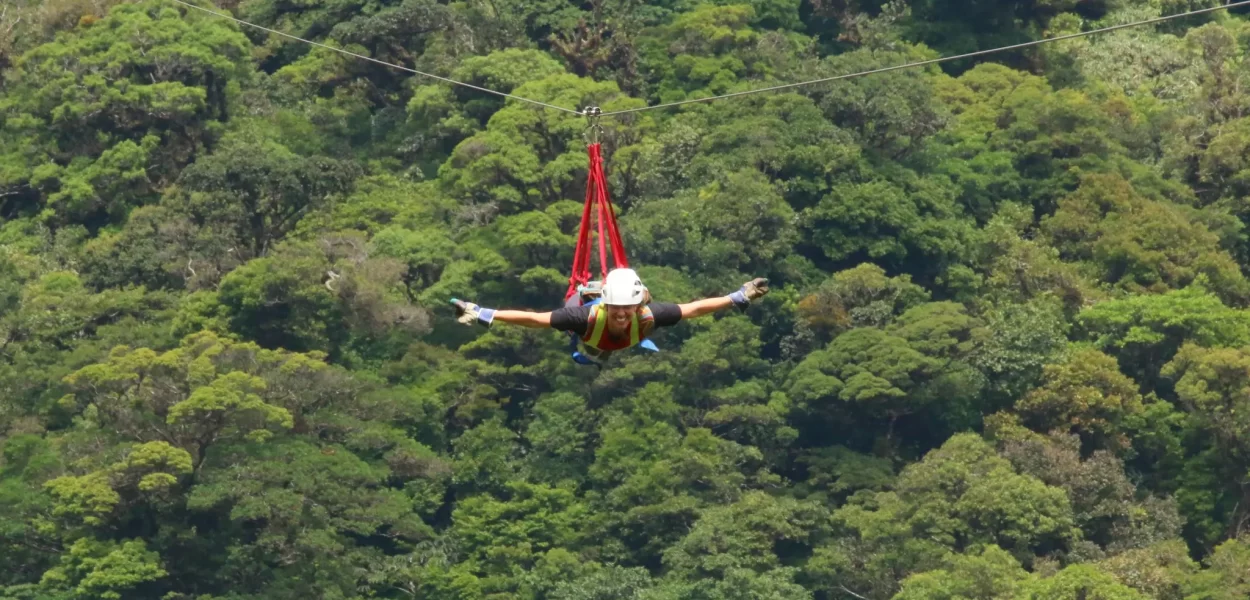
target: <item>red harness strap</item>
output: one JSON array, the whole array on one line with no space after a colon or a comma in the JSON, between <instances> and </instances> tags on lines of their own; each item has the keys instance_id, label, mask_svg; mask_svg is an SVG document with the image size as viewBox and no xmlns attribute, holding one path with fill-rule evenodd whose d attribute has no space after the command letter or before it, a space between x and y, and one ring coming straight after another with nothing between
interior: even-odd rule
<instances>
[{"instance_id":1,"label":"red harness strap","mask_svg":"<svg viewBox=\"0 0 1250 600\"><path fill-rule=\"evenodd\" d=\"M590 222L592 218L592 208L597 206L598 212L597 222L601 277L606 278L608 267L606 247L609 239L613 258L613 268L625 268L629 266L617 225L615 212L608 195L599 144L595 143L588 146L590 161L585 204L579 230L569 287L565 296L565 301L577 293L577 286L587 284L591 280L590 265L590 255L592 248L590 241Z\"/></svg>"}]
</instances>

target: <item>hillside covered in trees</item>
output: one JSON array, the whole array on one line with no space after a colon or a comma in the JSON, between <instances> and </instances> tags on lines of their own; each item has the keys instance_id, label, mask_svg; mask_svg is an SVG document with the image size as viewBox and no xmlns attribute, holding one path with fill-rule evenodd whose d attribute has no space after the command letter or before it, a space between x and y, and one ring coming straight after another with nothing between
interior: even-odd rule
<instances>
[{"instance_id":1,"label":"hillside covered in trees","mask_svg":"<svg viewBox=\"0 0 1250 600\"><path fill-rule=\"evenodd\" d=\"M1238 8L924 67L604 118L604 163L630 261L660 302L724 295L761 276L773 290L749 308L686 321L655 336L660 353L626 352L601 371L572 362L564 334L548 329L466 327L455 321L452 296L497 308L556 309L567 283L587 179L586 119L344 55L164 0L7 0L0 8L0 600L341 600L415 598L445 600L1245 600L1250 585L1250 9ZM187 1L264 27L457 81L572 109L624 110L921 61L1216 6L1219 0L216 0Z\"/></svg>"}]
</instances>

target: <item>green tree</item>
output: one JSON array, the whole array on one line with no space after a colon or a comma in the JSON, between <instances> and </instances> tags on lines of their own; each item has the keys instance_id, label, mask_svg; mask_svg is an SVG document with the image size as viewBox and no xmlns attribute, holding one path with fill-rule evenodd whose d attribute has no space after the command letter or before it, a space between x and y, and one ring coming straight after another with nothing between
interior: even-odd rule
<instances>
[{"instance_id":1,"label":"green tree","mask_svg":"<svg viewBox=\"0 0 1250 600\"><path fill-rule=\"evenodd\" d=\"M169 294L148 292L142 288L115 288L94 293L85 286L82 278L67 270L32 265L19 255L9 255L15 270L6 304L0 313L4 352L0 360L0 383L6 391L6 400L0 413L7 417L42 415L52 423L66 424L67 416L54 405L67 392L62 377L105 357L114 346L134 344L160 347L177 343L163 320L171 317L179 300Z\"/></svg>"},{"instance_id":2,"label":"green tree","mask_svg":"<svg viewBox=\"0 0 1250 600\"><path fill-rule=\"evenodd\" d=\"M811 598L811 592L794 582L799 571L780 562L789 557L781 556L773 549L781 545L798 548L808 545L821 528L822 512L814 505L774 497L761 492L750 492L731 505L711 508L703 512L689 533L665 552L666 580L656 592L662 597L672 594L710 600L767 597Z\"/></svg>"},{"instance_id":3,"label":"green tree","mask_svg":"<svg viewBox=\"0 0 1250 600\"><path fill-rule=\"evenodd\" d=\"M199 227L221 228L238 246L237 250L249 257L261 257L294 228L302 214L350 190L350 185L358 174L358 169L350 163L318 156L304 157L297 155L281 145L245 132L225 137L212 154L202 157L183 171L179 181L188 194L175 205Z\"/></svg>"},{"instance_id":4,"label":"green tree","mask_svg":"<svg viewBox=\"0 0 1250 600\"><path fill-rule=\"evenodd\" d=\"M886 264L893 270L905 270L928 278L953 263L959 262L972 235L973 228L960 207L954 203L954 191L950 185L937 179L906 173L894 181L881 177L835 185L816 205L802 211L802 227L806 240L820 249L828 260L849 266L866 260Z\"/></svg>"},{"instance_id":5,"label":"green tree","mask_svg":"<svg viewBox=\"0 0 1250 600\"><path fill-rule=\"evenodd\" d=\"M450 534L457 542L466 562L478 572L485 586L501 592L515 584L506 580L521 578L523 570L535 566L543 555L556 548L574 550L581 546L585 530L580 527L586 516L586 505L576 498L571 488L536 485L515 481L508 483L502 497L479 495L466 498L457 505Z\"/></svg>"},{"instance_id":6,"label":"green tree","mask_svg":"<svg viewBox=\"0 0 1250 600\"><path fill-rule=\"evenodd\" d=\"M1200 223L1189 223L1180 209L1161 202L1149 201L1136 194L1128 182L1117 176L1091 176L1083 180L1077 191L1061 200L1055 213L1043 219L1041 229L1060 253L1062 259L1100 266L1090 274L1101 280L1140 293L1156 293L1187 286L1201 274L1206 276L1215 292L1232 305L1244 306L1250 299L1250 286L1231 257L1219 247L1219 239Z\"/></svg>"},{"instance_id":7,"label":"green tree","mask_svg":"<svg viewBox=\"0 0 1250 600\"><path fill-rule=\"evenodd\" d=\"M1074 89L1054 90L1044 79L992 63L985 63L972 68L955 79L939 77L934 87L936 97L951 110L953 123L934 137L931 152L939 163L938 170L953 178L971 174L974 179L962 185L961 204L984 218L993 212L1000 197L1031 203L1043 214L1052 212L1057 201L1079 185L1078 173L1105 172L1128 160L1124 137L1136 130L1122 99L1114 96L1102 98Z\"/></svg>"},{"instance_id":8,"label":"green tree","mask_svg":"<svg viewBox=\"0 0 1250 600\"><path fill-rule=\"evenodd\" d=\"M1075 435L1053 434L1047 438L1003 441L999 442L1000 454L1009 460L1021 473L1036 477L1047 484L1064 489L1071 503L1075 520L1082 531L1083 545L1073 549L1071 560L1116 554L1179 538L1183 521L1173 498L1147 495L1129 480L1122 461L1106 450L1098 450L1087 456L1081 456L1079 442Z\"/></svg>"},{"instance_id":9,"label":"green tree","mask_svg":"<svg viewBox=\"0 0 1250 600\"><path fill-rule=\"evenodd\" d=\"M1061 260L1058 250L1038 238L1034 224L1034 209L1018 203L1007 203L1000 207L984 227L976 232L967 265L955 265L936 280L959 300L984 306L1058 300L1067 319L1086 306L1107 296L1093 280L1084 274L1080 264L1067 263Z\"/></svg>"},{"instance_id":10,"label":"green tree","mask_svg":"<svg viewBox=\"0 0 1250 600\"><path fill-rule=\"evenodd\" d=\"M53 593L66 592L66 597L76 599L94 599L118 600L130 594L149 594L153 591L150 584L169 575L161 566L159 555L147 549L143 540L127 540L121 543L81 538L75 542L62 557L61 565L46 572L40 582L41 587Z\"/></svg>"},{"instance_id":11,"label":"green tree","mask_svg":"<svg viewBox=\"0 0 1250 600\"><path fill-rule=\"evenodd\" d=\"M854 132L857 143L874 156L900 161L924 146L922 141L945 128L949 110L934 99L934 80L925 70L907 69L861 78L850 79L814 89L813 95L827 118L838 126ZM815 73L816 77L826 77L878 69L897 64L929 60L937 57L933 51L920 46L907 46L901 49L879 50L859 49L825 58Z\"/></svg>"},{"instance_id":12,"label":"green tree","mask_svg":"<svg viewBox=\"0 0 1250 600\"><path fill-rule=\"evenodd\" d=\"M554 112L548 109L514 103L493 113L485 129L459 143L438 171L438 179L449 196L469 205L478 213L474 220L488 220L496 214L508 215L527 210L542 209L553 203L583 195L588 158L583 142L586 124L582 117ZM514 90L516 95L558 105L576 107L599 106L606 111L636 107L640 102L623 96L614 83L599 83L567 74L558 74L527 82ZM637 119L604 121L605 135L616 149L633 144L650 117L644 116ZM612 153L604 154L605 165L612 164Z\"/></svg>"},{"instance_id":13,"label":"green tree","mask_svg":"<svg viewBox=\"0 0 1250 600\"><path fill-rule=\"evenodd\" d=\"M1016 402L1015 409L1034 430L1041 432L1057 430L1079 434L1085 449L1101 449L1116 452L1125 450L1132 444L1127 434L1129 424L1144 411L1141 396L1135 383L1120 372L1114 358L1096 350L1088 349L1073 352L1061 362L1045 366L1044 383Z\"/></svg>"},{"instance_id":14,"label":"green tree","mask_svg":"<svg viewBox=\"0 0 1250 600\"><path fill-rule=\"evenodd\" d=\"M864 326L884 326L905 310L931 299L929 292L922 287L911 282L911 277L905 274L890 278L882 268L872 263L863 263L853 268L841 271L822 282L818 288L799 301L799 314L811 328L821 334L827 342L833 334Z\"/></svg>"},{"instance_id":15,"label":"green tree","mask_svg":"<svg viewBox=\"0 0 1250 600\"><path fill-rule=\"evenodd\" d=\"M1141 385L1153 386L1162 383L1156 379L1164 365L1171 360L1187 341L1206 347L1221 346L1239 346L1250 343L1250 313L1226 306L1200 282L1184 288L1157 295L1139 295L1103 302L1084 311L1076 318L1075 336L1115 355L1122 370ZM1161 395L1167 391L1167 387L1159 387Z\"/></svg>"},{"instance_id":16,"label":"green tree","mask_svg":"<svg viewBox=\"0 0 1250 600\"><path fill-rule=\"evenodd\" d=\"M1232 539L1222 542L1205 561L1207 569L1193 575L1184 585L1184 590L1188 597L1206 600L1224 600L1239 597L1250 591L1250 579L1247 568L1250 564L1250 544L1245 536L1237 539Z\"/></svg>"},{"instance_id":17,"label":"green tree","mask_svg":"<svg viewBox=\"0 0 1250 600\"><path fill-rule=\"evenodd\" d=\"M1047 365L1062 354L1065 349L1070 325L1064 317L1061 302L1052 297L1040 297L1027 302L996 305L986 310L981 316L985 324L985 333L978 348L969 356L969 363L983 373L987 380L987 407L997 406L1024 395L1041 383Z\"/></svg>"},{"instance_id":18,"label":"green tree","mask_svg":"<svg viewBox=\"0 0 1250 600\"><path fill-rule=\"evenodd\" d=\"M674 198L639 203L621 221L622 235L627 237L639 260L655 264L684 266L696 274L718 276L743 273L754 274L765 273L785 255L799 237L794 227L795 213L760 172L745 169L724 175L702 187L681 192Z\"/></svg>"},{"instance_id":19,"label":"green tree","mask_svg":"<svg viewBox=\"0 0 1250 600\"><path fill-rule=\"evenodd\" d=\"M440 83L418 85L406 107L409 124L421 130L419 155L431 161L440 161L454 150L458 143L486 128L491 117L505 106L504 99L467 88ZM549 55L536 50L514 48L503 50L483 56L468 57L457 65L447 78L504 93L510 93L528 82L563 73L561 65ZM436 169L436 163L431 163L432 171Z\"/></svg>"},{"instance_id":20,"label":"green tree","mask_svg":"<svg viewBox=\"0 0 1250 600\"><path fill-rule=\"evenodd\" d=\"M253 345L231 343L208 332L185 338L179 348L162 353L145 348L117 347L105 362L86 367L67 377L67 383L74 387L75 394L64 398L62 402L90 413L90 420L138 440L164 440L188 452L195 469L204 463L211 445L224 440L250 438L262 440L279 430L295 426L291 408L265 400L275 393L255 371L232 368L230 360L246 357L257 361L255 370L272 369L305 370L311 374L326 367L317 356L293 355L279 351L263 351Z\"/></svg>"},{"instance_id":21,"label":"green tree","mask_svg":"<svg viewBox=\"0 0 1250 600\"><path fill-rule=\"evenodd\" d=\"M890 600L911 600L916 599L951 600L958 598L1014 598L1028 577L1018 560L997 545L987 545L976 551L949 555L943 562L943 568L907 576L902 582L898 593L892 596Z\"/></svg>"},{"instance_id":22,"label":"green tree","mask_svg":"<svg viewBox=\"0 0 1250 600\"><path fill-rule=\"evenodd\" d=\"M756 16L754 8L747 4L728 5L702 4L675 16L672 21L640 41L640 66L643 73L656 87L652 97L662 102L680 101L692 97L704 97L729 91L738 82L766 72L767 66L754 51L761 34L749 25Z\"/></svg>"},{"instance_id":23,"label":"green tree","mask_svg":"<svg viewBox=\"0 0 1250 600\"><path fill-rule=\"evenodd\" d=\"M15 207L31 215L38 213L60 224L82 222L98 224L103 216L118 220L130 207L153 201L156 194L215 140L228 117L231 98L250 76L249 44L231 23L195 10L152 0L117 5L100 21L86 20L77 30L31 50L17 60L0 104L3 126L0 137L6 150L0 157L0 190L13 191L24 204ZM167 130L178 130L178 135L164 135Z\"/></svg>"},{"instance_id":24,"label":"green tree","mask_svg":"<svg viewBox=\"0 0 1250 600\"><path fill-rule=\"evenodd\" d=\"M1184 587L1198 571L1200 565L1189 557L1187 548L1182 540L1175 539L1156 543L1146 547L1129 550L1100 562L1098 566L1114 575L1120 582L1141 592L1148 597L1164 600L1179 600L1184 598Z\"/></svg>"},{"instance_id":25,"label":"green tree","mask_svg":"<svg viewBox=\"0 0 1250 600\"><path fill-rule=\"evenodd\" d=\"M875 421L885 425L882 443L893 445L896 428L903 418L924 415L931 430L935 417L946 428L958 430L971 414L985 378L968 364L968 359L984 334L981 324L960 306L952 303L924 303L909 309L886 329L864 327L852 329L838 336L825 348L809 354L789 373L784 388L799 415L816 418L825 427L847 413L861 425L855 437L866 435L862 425ZM879 432L878 426L868 431Z\"/></svg>"},{"instance_id":26,"label":"green tree","mask_svg":"<svg viewBox=\"0 0 1250 600\"><path fill-rule=\"evenodd\" d=\"M1114 576L1094 565L1088 564L1074 564L1066 567L1052 576L1031 578L1022 588L1019 598L1032 598L1050 600L1065 600L1081 598L1096 598L1108 600L1146 600L1147 596L1136 590L1117 581Z\"/></svg>"},{"instance_id":27,"label":"green tree","mask_svg":"<svg viewBox=\"0 0 1250 600\"><path fill-rule=\"evenodd\" d=\"M1081 539L1067 494L1062 489L1047 485L1031 475L1017 473L1008 460L997 455L992 447L972 433L953 435L943 446L903 469L891 490L865 496L836 510L833 515L834 532L830 541L818 546L806 569L819 587L837 595L845 592L875 598L892 598L908 575L939 569L950 552L962 552L993 544L1010 553L1014 560L1029 567L1035 557L1068 548Z\"/></svg>"},{"instance_id":28,"label":"green tree","mask_svg":"<svg viewBox=\"0 0 1250 600\"><path fill-rule=\"evenodd\" d=\"M1223 539L1236 538L1250 526L1250 513L1242 507L1250 488L1242 475L1250 470L1250 445L1245 444L1246 430L1250 425L1245 416L1249 399L1244 392L1250 372L1250 363L1243 348L1205 348L1193 343L1186 343L1163 369L1161 375L1175 382L1176 395L1189 418L1188 436L1194 457L1190 464L1195 472L1184 480L1181 496L1184 502L1191 533L1208 547Z\"/></svg>"}]
</instances>

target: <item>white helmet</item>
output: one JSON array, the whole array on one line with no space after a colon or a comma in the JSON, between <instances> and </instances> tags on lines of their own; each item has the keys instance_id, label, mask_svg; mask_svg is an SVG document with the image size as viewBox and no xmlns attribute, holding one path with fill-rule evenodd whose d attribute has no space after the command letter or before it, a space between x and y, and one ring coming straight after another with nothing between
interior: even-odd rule
<instances>
[{"instance_id":1,"label":"white helmet","mask_svg":"<svg viewBox=\"0 0 1250 600\"><path fill-rule=\"evenodd\" d=\"M633 269L622 268L610 271L603 283L603 289L602 302L607 305L615 305L622 306L642 304L646 297L646 288L642 283L638 275Z\"/></svg>"}]
</instances>

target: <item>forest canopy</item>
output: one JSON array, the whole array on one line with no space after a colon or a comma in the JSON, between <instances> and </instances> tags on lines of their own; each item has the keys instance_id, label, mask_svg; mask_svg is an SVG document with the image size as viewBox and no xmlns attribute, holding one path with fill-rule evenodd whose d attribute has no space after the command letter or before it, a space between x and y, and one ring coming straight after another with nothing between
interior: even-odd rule
<instances>
[{"instance_id":1,"label":"forest canopy","mask_svg":"<svg viewBox=\"0 0 1250 600\"><path fill-rule=\"evenodd\" d=\"M940 0L186 0L195 6L411 70L393 68L257 29L169 0L13 0L0 7L0 600L234 600L381 599L1242 600L1250 595L1250 6L1239 7L994 54L806 86L604 117L601 140L606 180L630 262L659 303L725 296L758 276L772 289L746 311L726 311L656 330L659 353L620 351L603 370L577 364L558 330L457 324L449 298L538 312L556 309L568 284L589 170L586 118L417 74L413 70L565 108L635 109L933 59L1222 5L1217 0L965 1Z\"/></svg>"}]
</instances>

